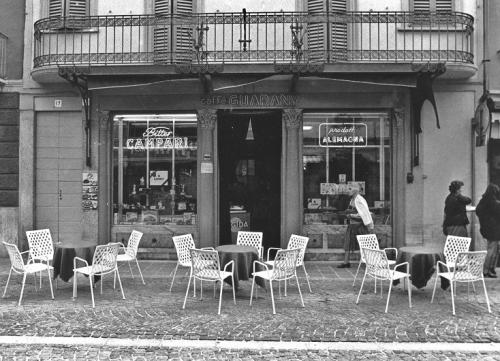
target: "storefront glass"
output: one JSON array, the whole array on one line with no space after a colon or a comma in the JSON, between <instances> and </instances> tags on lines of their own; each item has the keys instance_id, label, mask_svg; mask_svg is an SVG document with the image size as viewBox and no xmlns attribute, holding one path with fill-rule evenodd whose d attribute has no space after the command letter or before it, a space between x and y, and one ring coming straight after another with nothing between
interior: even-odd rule
<instances>
[{"instance_id":1,"label":"storefront glass","mask_svg":"<svg viewBox=\"0 0 500 361\"><path fill-rule=\"evenodd\" d=\"M113 224L165 224L192 225L196 223L197 141L197 119L195 114L154 114L149 115L118 115L114 117L113 126Z\"/></svg>"},{"instance_id":2,"label":"storefront glass","mask_svg":"<svg viewBox=\"0 0 500 361\"><path fill-rule=\"evenodd\" d=\"M350 185L356 182L361 188L360 194L366 199L372 213L375 224L390 224L391 204L390 200L391 140L389 117L384 113L305 113L303 127L304 224L346 224L346 210L350 200L347 194Z\"/></svg>"}]
</instances>

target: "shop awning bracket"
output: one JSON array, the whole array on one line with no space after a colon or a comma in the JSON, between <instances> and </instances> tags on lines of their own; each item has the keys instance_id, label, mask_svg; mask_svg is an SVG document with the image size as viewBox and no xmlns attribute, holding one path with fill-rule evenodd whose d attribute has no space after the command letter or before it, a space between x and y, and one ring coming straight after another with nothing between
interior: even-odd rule
<instances>
[{"instance_id":1,"label":"shop awning bracket","mask_svg":"<svg viewBox=\"0 0 500 361\"><path fill-rule=\"evenodd\" d=\"M432 86L435 78L442 74L446 71L446 67L444 63L426 63L422 64L413 64L412 69L417 72L416 79L416 87L412 92L412 101L414 125L416 133L422 133L421 122L421 111L423 104L427 99L433 107L436 120L436 125L439 130L440 128L439 116L438 113L437 106Z\"/></svg>"},{"instance_id":2,"label":"shop awning bracket","mask_svg":"<svg viewBox=\"0 0 500 361\"><path fill-rule=\"evenodd\" d=\"M90 92L88 89L88 79L89 69L73 67L58 67L58 75L65 79L73 86L77 88L81 96L85 120L85 128L86 160L86 164L89 168L91 165L91 130L90 107Z\"/></svg>"}]
</instances>

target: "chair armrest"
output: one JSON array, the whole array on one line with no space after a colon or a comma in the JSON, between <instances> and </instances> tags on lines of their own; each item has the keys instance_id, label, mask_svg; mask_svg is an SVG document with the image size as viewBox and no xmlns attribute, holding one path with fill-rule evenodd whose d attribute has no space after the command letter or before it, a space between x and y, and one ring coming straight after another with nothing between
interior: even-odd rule
<instances>
[{"instance_id":1,"label":"chair armrest","mask_svg":"<svg viewBox=\"0 0 500 361\"><path fill-rule=\"evenodd\" d=\"M124 249L123 250L126 254L126 246L125 248L124 243L120 242L116 242L117 245L118 243L120 247L119 250L120 252L120 249Z\"/></svg>"},{"instance_id":2,"label":"chair armrest","mask_svg":"<svg viewBox=\"0 0 500 361\"><path fill-rule=\"evenodd\" d=\"M269 268L268 265L267 265L264 263L260 261L256 260L253 263L253 275L255 272L255 264L257 263L263 266L268 272Z\"/></svg>"},{"instance_id":3,"label":"chair armrest","mask_svg":"<svg viewBox=\"0 0 500 361\"><path fill-rule=\"evenodd\" d=\"M204 250L210 250L215 251L215 248L213 247L204 247L199 249Z\"/></svg>"},{"instance_id":4,"label":"chair armrest","mask_svg":"<svg viewBox=\"0 0 500 361\"><path fill-rule=\"evenodd\" d=\"M231 262L226 263L223 270L226 271L226 270L229 265L233 266L231 268L231 272L234 273L234 260L229 261Z\"/></svg>"},{"instance_id":5,"label":"chair armrest","mask_svg":"<svg viewBox=\"0 0 500 361\"><path fill-rule=\"evenodd\" d=\"M76 261L79 261L84 262L87 267L89 266L88 262L86 260L79 257L74 257L73 261L74 267L72 268L76 269L77 268L76 265Z\"/></svg>"},{"instance_id":6,"label":"chair armrest","mask_svg":"<svg viewBox=\"0 0 500 361\"><path fill-rule=\"evenodd\" d=\"M397 270L395 269L401 266L406 265L406 273L409 274L409 264L408 262L404 262L396 265L395 266L393 269L393 270Z\"/></svg>"},{"instance_id":7,"label":"chair armrest","mask_svg":"<svg viewBox=\"0 0 500 361\"><path fill-rule=\"evenodd\" d=\"M395 256L397 260L398 251L397 248L389 247L388 248L384 248L384 250L387 254L387 250L392 250L395 252Z\"/></svg>"},{"instance_id":8,"label":"chair armrest","mask_svg":"<svg viewBox=\"0 0 500 361\"><path fill-rule=\"evenodd\" d=\"M283 248L271 247L269 249L268 247L267 256L267 261L269 261L270 255L270 251L273 250L280 250Z\"/></svg>"},{"instance_id":9,"label":"chair armrest","mask_svg":"<svg viewBox=\"0 0 500 361\"><path fill-rule=\"evenodd\" d=\"M439 264L441 264L449 271L447 272L451 272L450 268L447 264L443 262L438 260L436 264L437 272L438 275L440 273L439 268Z\"/></svg>"}]
</instances>

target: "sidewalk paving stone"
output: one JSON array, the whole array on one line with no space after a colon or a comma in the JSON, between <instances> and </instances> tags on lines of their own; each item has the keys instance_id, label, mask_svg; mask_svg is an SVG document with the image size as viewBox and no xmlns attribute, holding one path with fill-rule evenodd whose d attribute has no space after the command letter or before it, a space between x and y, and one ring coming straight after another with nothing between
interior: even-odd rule
<instances>
[{"instance_id":1,"label":"sidewalk paving stone","mask_svg":"<svg viewBox=\"0 0 500 361\"><path fill-rule=\"evenodd\" d=\"M32 277L28 278L22 306L17 306L22 277L12 278L6 297L0 300L0 336L84 337L102 339L202 340L330 342L433 343L500 343L500 286L498 280L490 279L486 281L493 313L488 314L481 286L477 285L477 299L472 292L468 299L466 286L459 286L456 301L457 316L452 315L450 293L438 288L435 302L430 304L434 278L421 291L413 288L412 297L413 308L409 309L407 292L399 285L393 288L388 314L384 313L387 291L387 284L382 295L373 293L373 281L369 282L357 306L355 303L361 280L352 288L353 271L348 269L339 270L331 263L306 263L314 293L309 293L303 273L298 273L306 308L301 307L295 282L288 285L288 296L279 297L276 287L275 298L277 315L272 314L270 292L260 289L253 306L249 306L251 282L243 281L236 297L237 304L233 305L231 288L226 284L224 288L221 315L217 315L218 298L213 298L213 284L203 283L203 301L197 288L197 298L193 298L191 287L185 310L182 309L187 283L187 272L178 273L172 292L168 291L175 263L166 261L140 261L146 284L142 285L138 277L132 278L127 265L120 267L126 300L122 299L119 290L112 289L112 277L105 277L102 296L99 283L95 290L96 308L92 308L88 281L84 278L79 279L78 299L72 300L72 283L59 282L59 288L54 290L56 299L51 301L46 276L40 290L35 291ZM425 351L365 351L305 350L290 352L279 350L225 350L192 348L118 347L108 346L94 347L50 345L33 345L24 348L17 345L5 344L1 345L0 360L52 359L113 360L169 359L190 360L202 359L233 360L319 360L342 359L351 360L390 359L415 360L419 359L500 360L500 354L491 352ZM8 260L0 260L0 285L2 292L8 275Z\"/></svg>"}]
</instances>

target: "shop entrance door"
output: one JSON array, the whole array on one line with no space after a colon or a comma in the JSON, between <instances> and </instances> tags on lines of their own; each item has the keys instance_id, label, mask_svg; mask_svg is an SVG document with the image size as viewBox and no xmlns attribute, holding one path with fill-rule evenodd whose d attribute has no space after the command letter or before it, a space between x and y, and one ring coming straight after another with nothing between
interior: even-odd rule
<instances>
[{"instance_id":1,"label":"shop entrance door","mask_svg":"<svg viewBox=\"0 0 500 361\"><path fill-rule=\"evenodd\" d=\"M236 235L238 230L262 231L264 248L281 246L280 236L281 172L282 132L282 121L281 111L246 112L220 111L218 115L218 149L219 171L219 194L220 244L236 243Z\"/></svg>"}]
</instances>

